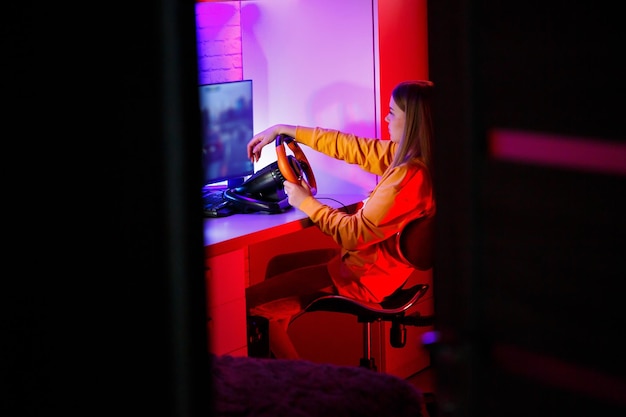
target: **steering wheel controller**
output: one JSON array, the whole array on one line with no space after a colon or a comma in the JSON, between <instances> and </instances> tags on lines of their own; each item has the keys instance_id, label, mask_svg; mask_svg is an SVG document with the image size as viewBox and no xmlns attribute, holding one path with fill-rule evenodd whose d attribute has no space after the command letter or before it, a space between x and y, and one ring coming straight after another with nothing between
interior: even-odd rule
<instances>
[{"instance_id":1,"label":"steering wheel controller","mask_svg":"<svg viewBox=\"0 0 626 417\"><path fill-rule=\"evenodd\" d=\"M285 180L299 185L301 178L305 180L314 196L317 192L317 184L311 166L302 150L294 138L286 135L278 135L275 141L278 167ZM293 153L293 155L287 155L285 145L286 144Z\"/></svg>"},{"instance_id":2,"label":"steering wheel controller","mask_svg":"<svg viewBox=\"0 0 626 417\"><path fill-rule=\"evenodd\" d=\"M303 178L306 182L314 196L317 192L317 185L310 164L294 138L284 135L279 135L276 139L277 160L254 174L239 186L230 188L224 191L224 197L228 200L233 202L242 213L262 212L273 213L281 213L291 207L284 191L284 181L289 181L298 185ZM294 155L287 155L285 145L287 144Z\"/></svg>"}]
</instances>

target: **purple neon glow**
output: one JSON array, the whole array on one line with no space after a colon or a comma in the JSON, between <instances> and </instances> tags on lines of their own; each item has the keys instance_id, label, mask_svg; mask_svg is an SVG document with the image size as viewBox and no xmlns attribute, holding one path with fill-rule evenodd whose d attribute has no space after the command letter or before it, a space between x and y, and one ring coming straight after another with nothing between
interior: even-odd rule
<instances>
[{"instance_id":1,"label":"purple neon glow","mask_svg":"<svg viewBox=\"0 0 626 417\"><path fill-rule=\"evenodd\" d=\"M241 80L243 76L242 55L241 12L240 2L217 2L213 3L196 3L196 28L198 59L199 84L204 84L220 82Z\"/></svg>"}]
</instances>

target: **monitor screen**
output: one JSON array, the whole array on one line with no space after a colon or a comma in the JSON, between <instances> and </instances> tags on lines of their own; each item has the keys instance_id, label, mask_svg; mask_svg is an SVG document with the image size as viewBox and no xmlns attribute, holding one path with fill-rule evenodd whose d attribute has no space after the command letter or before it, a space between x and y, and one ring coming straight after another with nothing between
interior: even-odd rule
<instances>
[{"instance_id":1,"label":"monitor screen","mask_svg":"<svg viewBox=\"0 0 626 417\"><path fill-rule=\"evenodd\" d=\"M202 153L203 159L204 182L205 186L228 181L228 187L240 184L248 176L254 174L254 164L248 159L246 148L248 141L253 137L252 79L228 82L199 85L199 99L201 112L203 143Z\"/></svg>"}]
</instances>

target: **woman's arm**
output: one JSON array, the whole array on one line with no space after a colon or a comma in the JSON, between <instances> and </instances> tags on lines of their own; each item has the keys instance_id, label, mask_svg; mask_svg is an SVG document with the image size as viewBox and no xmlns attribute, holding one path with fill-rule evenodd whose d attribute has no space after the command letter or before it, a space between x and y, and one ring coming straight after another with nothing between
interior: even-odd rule
<instances>
[{"instance_id":1,"label":"woman's arm","mask_svg":"<svg viewBox=\"0 0 626 417\"><path fill-rule=\"evenodd\" d=\"M273 142L277 136L282 134L295 138L296 132L296 126L283 124L279 124L270 127L258 133L248 142L247 149L247 153L249 158L253 163L258 161L260 158L262 148L266 145Z\"/></svg>"},{"instance_id":2,"label":"woman's arm","mask_svg":"<svg viewBox=\"0 0 626 417\"><path fill-rule=\"evenodd\" d=\"M395 151L395 143L387 141L371 138L359 137L350 133L346 133L333 129L319 128L321 127L311 128L297 126L295 138L298 142L307 146L332 158L344 161L348 163L357 165L367 172L379 175L383 174L392 161Z\"/></svg>"},{"instance_id":3,"label":"woman's arm","mask_svg":"<svg viewBox=\"0 0 626 417\"><path fill-rule=\"evenodd\" d=\"M387 239L400 229L399 225L421 213L430 213L434 208L434 199L430 177L422 166L405 164L391 170L380 182L372 193L363 207L354 214L349 214L325 205L313 198L304 198L298 207L302 211L307 214L323 233L330 235L342 248L350 250L356 250Z\"/></svg>"}]
</instances>

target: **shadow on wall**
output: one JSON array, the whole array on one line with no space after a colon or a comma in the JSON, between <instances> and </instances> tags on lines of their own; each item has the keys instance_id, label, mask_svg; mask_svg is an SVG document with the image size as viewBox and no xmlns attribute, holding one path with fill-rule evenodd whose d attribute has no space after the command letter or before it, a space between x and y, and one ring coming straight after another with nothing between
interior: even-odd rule
<instances>
[{"instance_id":1,"label":"shadow on wall","mask_svg":"<svg viewBox=\"0 0 626 417\"><path fill-rule=\"evenodd\" d=\"M358 119L364 114L371 113L371 103L375 101L375 91L353 84L342 82L337 82L317 91L310 99L307 106L307 119L313 121L315 126L338 129L344 132L366 137L376 137L377 121L373 118L369 120ZM361 168L309 151L312 165L315 170L318 188L321 193L369 193L376 184L376 175L364 175Z\"/></svg>"}]
</instances>

